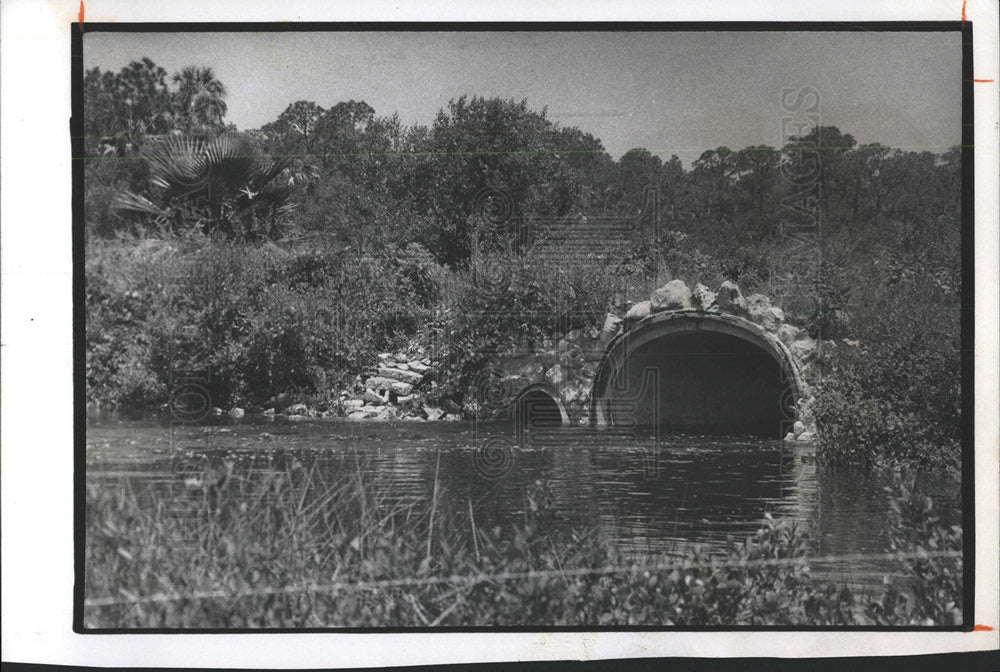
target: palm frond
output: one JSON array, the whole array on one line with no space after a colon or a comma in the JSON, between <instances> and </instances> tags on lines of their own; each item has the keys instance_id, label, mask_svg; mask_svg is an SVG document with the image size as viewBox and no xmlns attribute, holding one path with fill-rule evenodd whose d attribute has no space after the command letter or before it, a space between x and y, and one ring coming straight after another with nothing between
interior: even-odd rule
<instances>
[{"instance_id":1,"label":"palm frond","mask_svg":"<svg viewBox=\"0 0 1000 672\"><path fill-rule=\"evenodd\" d=\"M118 210L150 215L158 217L166 215L165 211L147 198L141 195L128 191L123 191L116 195L112 200L112 208Z\"/></svg>"}]
</instances>

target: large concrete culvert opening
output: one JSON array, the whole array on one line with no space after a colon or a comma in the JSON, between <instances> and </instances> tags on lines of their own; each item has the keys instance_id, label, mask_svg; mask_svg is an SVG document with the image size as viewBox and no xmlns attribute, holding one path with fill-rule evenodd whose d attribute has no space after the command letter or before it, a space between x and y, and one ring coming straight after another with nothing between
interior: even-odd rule
<instances>
[{"instance_id":1,"label":"large concrete culvert opening","mask_svg":"<svg viewBox=\"0 0 1000 672\"><path fill-rule=\"evenodd\" d=\"M661 431L724 434L741 434L780 439L791 429L800 388L789 363L776 348L753 331L743 331L730 320L716 323L707 318L675 321L651 328L612 348L595 382L594 411L598 425L625 427L659 427Z\"/></svg>"}]
</instances>

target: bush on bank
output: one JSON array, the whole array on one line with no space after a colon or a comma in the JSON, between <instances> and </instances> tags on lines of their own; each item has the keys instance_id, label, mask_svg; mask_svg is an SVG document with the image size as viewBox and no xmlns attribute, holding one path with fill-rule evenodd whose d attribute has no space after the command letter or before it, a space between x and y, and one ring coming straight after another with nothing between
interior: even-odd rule
<instances>
[{"instance_id":1,"label":"bush on bank","mask_svg":"<svg viewBox=\"0 0 1000 672\"><path fill-rule=\"evenodd\" d=\"M260 407L277 394L289 392L323 397L374 360L377 353L406 341L427 318L440 282L441 270L419 246L385 250L380 254L353 255L320 249L294 253L271 244L251 246L217 240L160 242L120 243L112 241L90 241L87 254L87 400L123 410L147 409L167 403L171 382L186 376L208 375L204 384L213 405Z\"/></svg>"}]
</instances>

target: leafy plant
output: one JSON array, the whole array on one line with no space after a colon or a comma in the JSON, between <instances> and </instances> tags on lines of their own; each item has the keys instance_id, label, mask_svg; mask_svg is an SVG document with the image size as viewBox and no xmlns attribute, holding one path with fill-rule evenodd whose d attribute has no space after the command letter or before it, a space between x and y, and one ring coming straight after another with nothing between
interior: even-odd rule
<instances>
[{"instance_id":1,"label":"leafy plant","mask_svg":"<svg viewBox=\"0 0 1000 672\"><path fill-rule=\"evenodd\" d=\"M176 234L200 233L208 236L219 235L233 239L252 242L280 238L290 209L288 202L290 187L277 179L288 164L287 160L267 158L247 136L239 134L224 134L208 141L190 136L172 136L152 144L152 151L145 156L150 172L150 193L149 197L130 191L123 191L114 202L118 210L143 217L157 229Z\"/></svg>"}]
</instances>

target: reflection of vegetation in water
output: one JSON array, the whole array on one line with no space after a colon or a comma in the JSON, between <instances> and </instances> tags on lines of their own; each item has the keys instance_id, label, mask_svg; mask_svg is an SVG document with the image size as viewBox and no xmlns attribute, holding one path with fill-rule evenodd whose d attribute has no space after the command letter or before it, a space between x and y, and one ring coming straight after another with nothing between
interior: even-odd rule
<instances>
[{"instance_id":1,"label":"reflection of vegetation in water","mask_svg":"<svg viewBox=\"0 0 1000 672\"><path fill-rule=\"evenodd\" d=\"M810 576L806 538L794 524L766 519L761 529L723 554L692 553L654 566L630 565L613 544L592 532L569 531L558 523L550 489L541 481L526 490L524 518L487 528L473 506L438 496L420 506L399 504L388 491L365 481L363 464L347 465L333 476L291 460L251 479L236 469L207 469L187 479L187 495L159 501L152 487L94 484L87 491L86 592L85 622L88 627L236 627L581 625L878 624L956 624L961 618L961 559L944 553L961 550L961 530L940 528L927 499L915 492L909 480L897 484L893 497L893 550L911 555L906 564L911 580L903 593L890 585L879 599L860 598L843 586L823 585Z\"/></svg>"}]
</instances>

